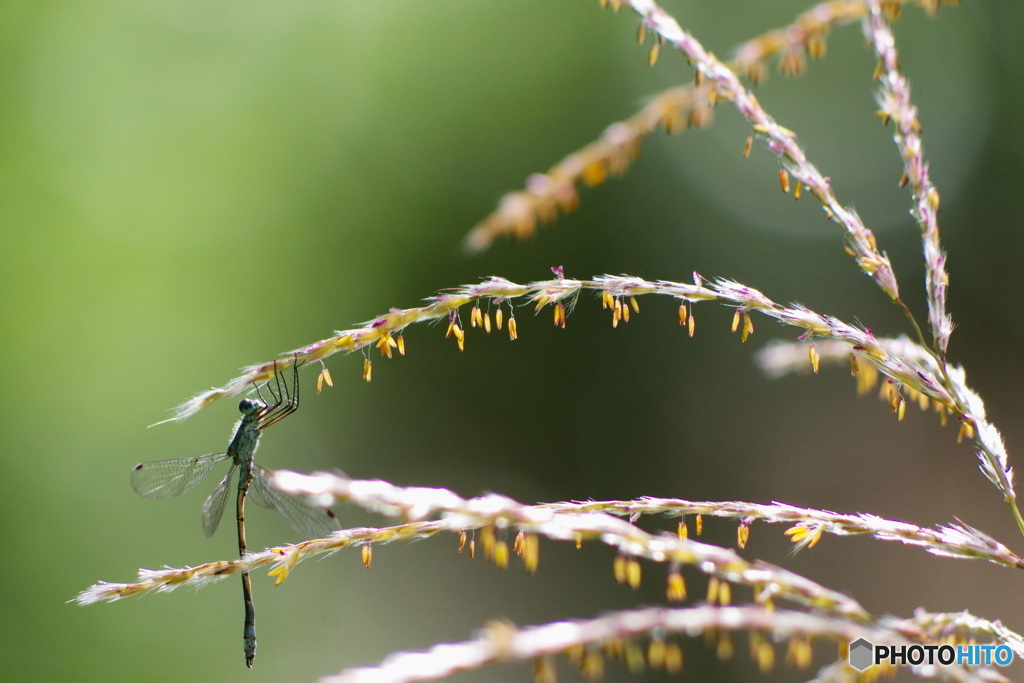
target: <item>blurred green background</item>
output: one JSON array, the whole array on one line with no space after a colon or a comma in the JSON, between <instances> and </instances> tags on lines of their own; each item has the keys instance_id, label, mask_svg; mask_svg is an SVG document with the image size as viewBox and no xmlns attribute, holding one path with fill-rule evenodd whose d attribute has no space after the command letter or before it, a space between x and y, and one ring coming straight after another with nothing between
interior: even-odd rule
<instances>
[{"instance_id":1,"label":"blurred green background","mask_svg":"<svg viewBox=\"0 0 1024 683\"><path fill-rule=\"evenodd\" d=\"M457 249L463 234L509 191L635 111L647 95L693 77L680 56L666 52L653 70L634 41L635 17L599 11L596 2L235 0L23 2L0 3L0 225L3 231L3 479L4 580L0 586L0 656L7 680L302 680L379 660L389 652L466 638L487 619L506 618L522 624L599 614L609 608L663 603L664 567L645 565L645 585L636 594L612 582L610 550L543 543L539 574L528 577L455 554L455 538L378 549L370 572L351 551L301 566L282 587L254 575L260 642L255 669L243 668L238 580L82 608L66 602L97 580L132 581L137 567L179 566L235 557L230 525L209 541L200 533L200 503L216 480L170 502L143 500L127 483L135 462L224 450L238 412L225 400L183 424L147 428L181 400L256 363L447 288L495 274L521 281L544 279L557 264L573 277L622 272L650 278L727 277L887 335L906 331L895 311L841 251L841 236L810 197L796 203L778 191L775 163L762 147L740 158L749 127L726 105L709 130L650 141L629 175L583 194L581 208L527 244L501 243L482 256L466 257ZM730 311L700 305L696 339L681 334L671 302L647 299L638 318L614 331L596 301L581 301L564 332L522 310L519 341L470 332L464 354L434 326L409 329L406 358L375 362L373 383L363 383L359 357L330 359L335 388L314 397L310 371L302 411L269 432L259 456L263 465L451 488L466 497L494 490L527 502L648 495L768 501L876 514L927 525L963 519L1019 549L1023 545L996 492L977 471L972 451L929 415L912 414L899 425L882 402L857 398L845 371L770 381L753 369L753 353L770 338L796 336L761 319L746 346L728 332ZM951 263L952 359L965 363L1019 467L1021 354L1022 170L1020 5L1009 0L945 8L934 21L911 9L896 27L903 65L913 84L934 179L942 193L942 228ZM890 134L873 115L872 61L857 26L835 32L827 59L795 82L773 75L757 94L874 230L896 266L906 297L924 319L920 247ZM780 527L755 526L746 555L779 563L856 597L875 614L967 609L1022 631L1019 577L993 566L945 559L871 540L826 538L815 550L791 558ZM807 9L803 2L668 2L664 4L716 54ZM699 640L685 644L690 670L720 680L747 680L754 674L741 645L735 661L721 665ZM250 548L301 540L282 521L260 509L250 514ZM460 680L528 680L527 666L464 676ZM709 521L705 533L711 542L733 544L734 523ZM386 523L341 507L346 524ZM689 572L691 593L699 598L705 581ZM778 681L802 677L782 667Z\"/></svg>"}]
</instances>

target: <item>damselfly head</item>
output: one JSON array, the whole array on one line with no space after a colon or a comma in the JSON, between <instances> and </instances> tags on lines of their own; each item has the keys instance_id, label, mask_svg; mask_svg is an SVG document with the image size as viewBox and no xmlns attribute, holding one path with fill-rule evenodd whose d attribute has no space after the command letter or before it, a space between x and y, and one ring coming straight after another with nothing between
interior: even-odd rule
<instances>
[{"instance_id":1,"label":"damselfly head","mask_svg":"<svg viewBox=\"0 0 1024 683\"><path fill-rule=\"evenodd\" d=\"M264 409L267 405L263 402L258 400L246 398L240 401L239 406L240 412L244 415L251 415L260 410Z\"/></svg>"}]
</instances>

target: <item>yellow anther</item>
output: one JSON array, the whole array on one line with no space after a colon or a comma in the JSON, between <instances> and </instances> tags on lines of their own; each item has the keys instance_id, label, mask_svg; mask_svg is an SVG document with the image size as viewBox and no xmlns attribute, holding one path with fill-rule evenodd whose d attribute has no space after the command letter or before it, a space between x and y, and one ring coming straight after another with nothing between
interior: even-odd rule
<instances>
[{"instance_id":1,"label":"yellow anther","mask_svg":"<svg viewBox=\"0 0 1024 683\"><path fill-rule=\"evenodd\" d=\"M718 599L720 583L719 579L716 577L711 577L709 580L706 599L708 603L713 605L718 603Z\"/></svg>"},{"instance_id":2,"label":"yellow anther","mask_svg":"<svg viewBox=\"0 0 1024 683\"><path fill-rule=\"evenodd\" d=\"M509 549L507 543L503 541L496 543L494 550L494 561L497 567L504 569L508 567L509 559Z\"/></svg>"},{"instance_id":3,"label":"yellow anther","mask_svg":"<svg viewBox=\"0 0 1024 683\"><path fill-rule=\"evenodd\" d=\"M539 562L539 538L533 534L527 534L524 538L522 546L522 554L524 565L526 572L532 574L536 572Z\"/></svg>"},{"instance_id":4,"label":"yellow anther","mask_svg":"<svg viewBox=\"0 0 1024 683\"><path fill-rule=\"evenodd\" d=\"M633 559L628 561L626 567L626 584L634 590L640 587L642 569L639 561Z\"/></svg>"},{"instance_id":5,"label":"yellow anther","mask_svg":"<svg viewBox=\"0 0 1024 683\"><path fill-rule=\"evenodd\" d=\"M779 169L779 179L781 188L784 193L790 193L790 180L789 173L784 169Z\"/></svg>"},{"instance_id":6,"label":"yellow anther","mask_svg":"<svg viewBox=\"0 0 1024 683\"><path fill-rule=\"evenodd\" d=\"M557 668L551 658L546 657L534 659L534 683L557 683Z\"/></svg>"},{"instance_id":7,"label":"yellow anther","mask_svg":"<svg viewBox=\"0 0 1024 683\"><path fill-rule=\"evenodd\" d=\"M655 43L652 47L649 53L648 58L648 65L653 66L657 61L660 54L660 44Z\"/></svg>"},{"instance_id":8,"label":"yellow anther","mask_svg":"<svg viewBox=\"0 0 1024 683\"><path fill-rule=\"evenodd\" d=\"M620 554L616 556L613 562L613 576L616 582L617 583L621 584L625 583L627 579L626 572L626 565L627 561L626 557Z\"/></svg>"},{"instance_id":9,"label":"yellow anther","mask_svg":"<svg viewBox=\"0 0 1024 683\"><path fill-rule=\"evenodd\" d=\"M666 644L663 640L655 639L650 641L648 648L648 665L653 669L663 668L665 664Z\"/></svg>"},{"instance_id":10,"label":"yellow anther","mask_svg":"<svg viewBox=\"0 0 1024 683\"><path fill-rule=\"evenodd\" d=\"M740 524L737 529L737 544L740 549L745 548L749 539L750 529L749 525L745 524Z\"/></svg>"},{"instance_id":11,"label":"yellow anther","mask_svg":"<svg viewBox=\"0 0 1024 683\"><path fill-rule=\"evenodd\" d=\"M821 60L825 55L826 51L826 42L823 36L819 33L815 33L808 37L807 44L807 50L811 57L816 60Z\"/></svg>"},{"instance_id":12,"label":"yellow anther","mask_svg":"<svg viewBox=\"0 0 1024 683\"><path fill-rule=\"evenodd\" d=\"M774 649L770 643L766 642L762 642L758 644L755 653L755 658L759 668L762 673L767 673L773 669L775 660L775 654Z\"/></svg>"},{"instance_id":13,"label":"yellow anther","mask_svg":"<svg viewBox=\"0 0 1024 683\"><path fill-rule=\"evenodd\" d=\"M967 421L962 421L960 429L958 434L957 441L959 444L964 438L973 439L974 435L974 429L972 424Z\"/></svg>"},{"instance_id":14,"label":"yellow anther","mask_svg":"<svg viewBox=\"0 0 1024 683\"><path fill-rule=\"evenodd\" d=\"M600 652L596 650L589 650L585 655L581 663L580 667L583 677L588 680L594 681L603 677L605 668L604 660Z\"/></svg>"},{"instance_id":15,"label":"yellow anther","mask_svg":"<svg viewBox=\"0 0 1024 683\"><path fill-rule=\"evenodd\" d=\"M376 347L383 355L389 358L393 357L391 349L398 345L391 336L389 332L383 332L377 342Z\"/></svg>"},{"instance_id":16,"label":"yellow anther","mask_svg":"<svg viewBox=\"0 0 1024 683\"><path fill-rule=\"evenodd\" d=\"M333 382L329 370L324 366L318 376L317 383L317 394L321 393L322 387L325 382L329 387L333 387Z\"/></svg>"},{"instance_id":17,"label":"yellow anther","mask_svg":"<svg viewBox=\"0 0 1024 683\"><path fill-rule=\"evenodd\" d=\"M485 526L481 531L481 542L483 549L485 559L490 560L494 560L495 549L497 542L495 530L493 526Z\"/></svg>"},{"instance_id":18,"label":"yellow anther","mask_svg":"<svg viewBox=\"0 0 1024 683\"><path fill-rule=\"evenodd\" d=\"M681 646L677 643L670 643L666 645L664 660L664 667L667 673L678 673L682 670L684 662L684 654Z\"/></svg>"},{"instance_id":19,"label":"yellow anther","mask_svg":"<svg viewBox=\"0 0 1024 683\"><path fill-rule=\"evenodd\" d=\"M716 653L720 660L726 660L731 659L734 651L734 645L731 633L721 633Z\"/></svg>"},{"instance_id":20,"label":"yellow anther","mask_svg":"<svg viewBox=\"0 0 1024 683\"><path fill-rule=\"evenodd\" d=\"M680 602L686 599L686 589L685 582L681 574L677 571L673 571L668 578L667 597L669 601L676 602Z\"/></svg>"},{"instance_id":21,"label":"yellow anther","mask_svg":"<svg viewBox=\"0 0 1024 683\"><path fill-rule=\"evenodd\" d=\"M564 329L566 325L566 310L563 304L560 303L555 305L554 310L554 324Z\"/></svg>"}]
</instances>

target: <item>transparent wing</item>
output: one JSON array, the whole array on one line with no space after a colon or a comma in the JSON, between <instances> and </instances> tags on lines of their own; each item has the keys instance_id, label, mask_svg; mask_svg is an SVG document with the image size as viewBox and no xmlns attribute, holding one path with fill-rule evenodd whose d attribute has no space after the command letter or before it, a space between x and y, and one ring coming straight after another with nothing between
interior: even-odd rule
<instances>
[{"instance_id":1,"label":"transparent wing","mask_svg":"<svg viewBox=\"0 0 1024 683\"><path fill-rule=\"evenodd\" d=\"M131 475L131 484L135 491L141 496L153 499L162 499L179 495L192 489L207 476L216 464L228 457L227 453L212 453L196 457L149 462L136 465Z\"/></svg>"},{"instance_id":2,"label":"transparent wing","mask_svg":"<svg viewBox=\"0 0 1024 683\"><path fill-rule=\"evenodd\" d=\"M249 496L257 505L277 511L296 531L316 537L324 537L341 527L339 520L329 508L317 506L309 502L307 498L287 493L274 486L268 478L272 472L253 464L253 479L249 491Z\"/></svg>"},{"instance_id":3,"label":"transparent wing","mask_svg":"<svg viewBox=\"0 0 1024 683\"><path fill-rule=\"evenodd\" d=\"M211 537L217 529L222 518L230 487L230 481L236 469L236 465L232 465L224 478L204 502L202 509L203 530L207 537Z\"/></svg>"}]
</instances>

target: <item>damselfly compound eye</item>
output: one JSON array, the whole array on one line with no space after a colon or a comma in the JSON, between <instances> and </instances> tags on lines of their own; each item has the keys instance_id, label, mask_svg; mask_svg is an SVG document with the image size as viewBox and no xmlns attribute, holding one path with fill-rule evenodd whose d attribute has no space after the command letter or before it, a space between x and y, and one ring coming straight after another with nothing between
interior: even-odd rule
<instances>
[{"instance_id":1,"label":"damselfly compound eye","mask_svg":"<svg viewBox=\"0 0 1024 683\"><path fill-rule=\"evenodd\" d=\"M250 415L265 407L265 404L257 400L247 398L240 401L239 406L239 411L245 415Z\"/></svg>"}]
</instances>

